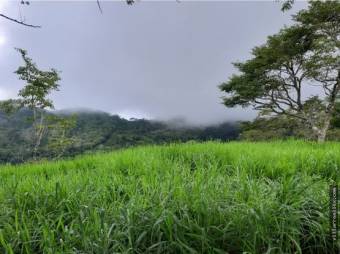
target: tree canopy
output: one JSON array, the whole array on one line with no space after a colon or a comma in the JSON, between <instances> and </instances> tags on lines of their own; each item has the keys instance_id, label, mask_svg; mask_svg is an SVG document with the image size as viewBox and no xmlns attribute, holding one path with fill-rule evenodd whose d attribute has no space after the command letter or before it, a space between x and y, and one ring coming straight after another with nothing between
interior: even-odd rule
<instances>
[{"instance_id":1,"label":"tree canopy","mask_svg":"<svg viewBox=\"0 0 340 254\"><path fill-rule=\"evenodd\" d=\"M308 126L313 130L319 141L323 141L326 136L334 106L339 97L339 46L340 12L340 2L332 1L321 2L311 1L307 10L303 10L293 16L294 25L284 28L277 34L269 36L265 44L254 48L252 52L252 58L244 62L239 62L234 64L241 74L233 75L227 82L220 84L220 89L228 95L223 98L224 103L228 108L240 105L244 107L252 106L263 114L272 116L282 114L298 119ZM311 86L319 86L322 91L315 94L310 94Z\"/></svg>"}]
</instances>

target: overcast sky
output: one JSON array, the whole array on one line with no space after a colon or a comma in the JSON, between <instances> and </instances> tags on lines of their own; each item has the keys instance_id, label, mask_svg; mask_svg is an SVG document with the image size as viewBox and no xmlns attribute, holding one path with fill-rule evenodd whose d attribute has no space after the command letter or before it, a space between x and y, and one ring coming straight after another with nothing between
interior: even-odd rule
<instances>
[{"instance_id":1,"label":"overcast sky","mask_svg":"<svg viewBox=\"0 0 340 254\"><path fill-rule=\"evenodd\" d=\"M267 36L277 32L285 25L290 25L291 14L306 6L306 2L297 2L292 11L281 13L280 4L276 0L259 2L230 2L185 2L167 1L149 2L141 1L130 7L124 2L102 2L103 15L99 11L95 1L61 2L34 1L28 6L19 5L17 1L0 1L0 11L15 18L24 17L27 23L42 25L40 29L27 28L0 18L0 100L15 96L24 83L18 80L14 72L22 62L14 47L25 48L40 68L55 68L61 71L61 90L52 96L57 109L74 108L91 108L119 114L125 117L168 119L180 117L194 124L208 124L228 120L250 119L256 114L250 110L242 109L228 109L221 104L221 93L217 86L235 72L232 62L248 59L252 48L265 42Z\"/></svg>"}]
</instances>

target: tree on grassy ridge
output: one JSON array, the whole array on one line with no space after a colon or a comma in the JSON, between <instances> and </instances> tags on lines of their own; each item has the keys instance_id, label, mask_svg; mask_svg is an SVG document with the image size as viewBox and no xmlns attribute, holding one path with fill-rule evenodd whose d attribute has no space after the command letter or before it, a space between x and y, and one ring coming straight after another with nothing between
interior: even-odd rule
<instances>
[{"instance_id":1,"label":"tree on grassy ridge","mask_svg":"<svg viewBox=\"0 0 340 254\"><path fill-rule=\"evenodd\" d=\"M72 135L72 129L76 127L77 116L74 114L70 116L56 115L47 111L54 108L53 101L48 98L51 92L60 90L58 82L60 79L58 71L54 69L43 71L39 69L27 55L26 51L22 49L17 49L21 55L24 61L24 65L19 67L15 72L19 77L19 79L23 80L27 83L18 93L18 99L11 99L0 102L0 116L9 122L14 115L21 110L29 110L29 114L25 118L29 124L27 130L28 135L24 135L25 130L22 134L28 142L31 147L31 155L35 160L40 153L56 158L60 158L70 146L74 143L74 139ZM47 147L51 151L45 151Z\"/></svg>"},{"instance_id":2,"label":"tree on grassy ridge","mask_svg":"<svg viewBox=\"0 0 340 254\"><path fill-rule=\"evenodd\" d=\"M58 81L60 80L58 72L54 69L43 71L38 68L35 63L32 62L32 59L27 56L27 52L22 49L17 49L21 56L24 61L24 65L19 67L15 72L19 77L19 79L23 80L27 82L23 89L20 90L18 94L22 102L22 106L31 109L33 112L33 132L32 136L33 146L33 158L36 158L41 141L46 132L47 127L44 118L46 109L54 109L53 101L48 98L48 95L53 91L57 91L59 87Z\"/></svg>"},{"instance_id":3,"label":"tree on grassy ridge","mask_svg":"<svg viewBox=\"0 0 340 254\"><path fill-rule=\"evenodd\" d=\"M320 143L325 140L332 116L335 111L335 105L339 98L340 85L339 62L339 56L340 2L327 1L325 2L310 2L308 10L301 11L293 17L297 24L290 27L286 27L277 34L269 37L264 45L254 48L252 52L253 58L245 62L234 64L241 74L233 75L227 82L220 84L220 89L228 94L222 100L227 107L242 106L252 106L264 115L285 115L296 119L309 127ZM323 94L308 95L308 89L312 86L318 86L323 90Z\"/></svg>"}]
</instances>

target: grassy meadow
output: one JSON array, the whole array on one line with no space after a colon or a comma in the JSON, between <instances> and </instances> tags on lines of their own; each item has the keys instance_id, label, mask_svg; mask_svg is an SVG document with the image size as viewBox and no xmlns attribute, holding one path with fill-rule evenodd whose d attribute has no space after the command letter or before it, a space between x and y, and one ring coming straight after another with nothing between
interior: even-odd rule
<instances>
[{"instance_id":1,"label":"grassy meadow","mask_svg":"<svg viewBox=\"0 0 340 254\"><path fill-rule=\"evenodd\" d=\"M331 180L336 178L340 167L340 142L320 144L297 141L279 141L265 143L233 142L229 143L207 142L138 147L114 152L80 156L73 159L53 162L43 162L13 166L0 165L0 253L232 253L337 253L329 235L329 187Z\"/></svg>"}]
</instances>

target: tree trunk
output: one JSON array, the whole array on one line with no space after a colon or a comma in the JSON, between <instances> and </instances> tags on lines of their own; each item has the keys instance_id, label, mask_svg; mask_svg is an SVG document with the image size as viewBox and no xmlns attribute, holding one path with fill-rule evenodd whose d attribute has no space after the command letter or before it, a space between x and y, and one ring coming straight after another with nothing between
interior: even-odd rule
<instances>
[{"instance_id":1,"label":"tree trunk","mask_svg":"<svg viewBox=\"0 0 340 254\"><path fill-rule=\"evenodd\" d=\"M33 151L33 160L35 160L37 159L38 149L41 143L42 138L45 130L45 126L43 125L44 117L43 112L41 112L40 119L40 123L37 125L36 123L36 134L35 132L36 138L35 143Z\"/></svg>"},{"instance_id":2,"label":"tree trunk","mask_svg":"<svg viewBox=\"0 0 340 254\"><path fill-rule=\"evenodd\" d=\"M322 127L317 129L317 137L318 143L323 143L326 139L328 129L329 129L331 117L329 116L327 116Z\"/></svg>"}]
</instances>

